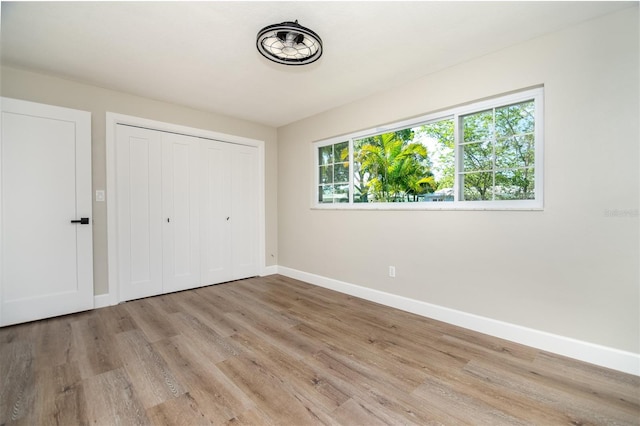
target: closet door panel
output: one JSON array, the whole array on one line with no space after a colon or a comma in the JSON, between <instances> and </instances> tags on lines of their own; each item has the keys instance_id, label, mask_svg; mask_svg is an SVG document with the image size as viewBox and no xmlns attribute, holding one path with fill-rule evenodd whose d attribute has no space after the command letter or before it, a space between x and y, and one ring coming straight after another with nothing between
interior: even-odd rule
<instances>
[{"instance_id":1,"label":"closet door panel","mask_svg":"<svg viewBox=\"0 0 640 426\"><path fill-rule=\"evenodd\" d=\"M202 283L206 285L232 280L230 245L231 241L231 211L230 207L231 187L231 153L229 149L229 144L213 141L201 141L201 197L202 255L201 259Z\"/></svg>"},{"instance_id":2,"label":"closet door panel","mask_svg":"<svg viewBox=\"0 0 640 426\"><path fill-rule=\"evenodd\" d=\"M200 283L200 258L198 181L199 183L199 142L197 138L174 134L164 133L162 138L163 164L162 168L163 182L163 244L164 292L177 291L197 287Z\"/></svg>"},{"instance_id":3,"label":"closet door panel","mask_svg":"<svg viewBox=\"0 0 640 426\"><path fill-rule=\"evenodd\" d=\"M120 300L129 300L162 293L162 224L161 154L160 133L127 126L117 126L116 148L117 168L117 192L118 254L120 293Z\"/></svg>"},{"instance_id":4,"label":"closet door panel","mask_svg":"<svg viewBox=\"0 0 640 426\"><path fill-rule=\"evenodd\" d=\"M257 155L257 148L239 145L229 145L232 150L231 185L231 229L232 241L231 245L233 280L258 275L257 261L258 204L257 171L258 164Z\"/></svg>"}]
</instances>

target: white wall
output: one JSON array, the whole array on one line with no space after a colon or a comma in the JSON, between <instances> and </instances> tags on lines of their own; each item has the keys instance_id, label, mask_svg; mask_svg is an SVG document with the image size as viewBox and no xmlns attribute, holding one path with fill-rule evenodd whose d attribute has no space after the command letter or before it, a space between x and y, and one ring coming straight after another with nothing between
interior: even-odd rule
<instances>
[{"instance_id":1,"label":"white wall","mask_svg":"<svg viewBox=\"0 0 640 426\"><path fill-rule=\"evenodd\" d=\"M278 219L279 265L297 270L599 345L640 354L639 227L639 80L638 11L635 7L500 51L412 82L400 82L395 89L278 129ZM545 211L335 211L313 210L313 141L368 128L540 84L545 86ZM396 266L397 278L387 278L388 265Z\"/></svg>"},{"instance_id":2,"label":"white wall","mask_svg":"<svg viewBox=\"0 0 640 426\"><path fill-rule=\"evenodd\" d=\"M277 153L276 130L270 127L216 114L199 111L180 106L75 82L51 76L7 67L0 68L1 76L0 92L2 96L88 111L92 112L92 179L93 189L106 189L105 117L107 111L222 133L265 141L265 157L266 266L274 265L277 259ZM93 202L94 277L94 287L96 295L108 293L106 202Z\"/></svg>"}]
</instances>

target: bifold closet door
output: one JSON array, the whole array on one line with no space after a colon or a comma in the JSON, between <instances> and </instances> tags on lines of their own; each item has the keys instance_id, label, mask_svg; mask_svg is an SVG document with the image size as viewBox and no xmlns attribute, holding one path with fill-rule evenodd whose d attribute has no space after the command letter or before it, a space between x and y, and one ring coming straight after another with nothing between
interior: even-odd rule
<instances>
[{"instance_id":1,"label":"bifold closet door","mask_svg":"<svg viewBox=\"0 0 640 426\"><path fill-rule=\"evenodd\" d=\"M257 255L258 233L258 182L257 175L258 163L257 148L243 145L230 145L232 149L231 174L231 212L232 260L231 260L233 279L239 279L258 275L258 259Z\"/></svg>"},{"instance_id":2,"label":"bifold closet door","mask_svg":"<svg viewBox=\"0 0 640 426\"><path fill-rule=\"evenodd\" d=\"M122 125L118 125L116 134L118 251L120 300L128 300L196 287L200 284L199 220L198 199L199 159L199 138Z\"/></svg>"},{"instance_id":3,"label":"bifold closet door","mask_svg":"<svg viewBox=\"0 0 640 426\"><path fill-rule=\"evenodd\" d=\"M161 293L163 288L162 203L162 148L161 133L140 128L118 125L116 129L117 205L117 218L119 286L120 300L125 301Z\"/></svg>"},{"instance_id":4,"label":"bifold closet door","mask_svg":"<svg viewBox=\"0 0 640 426\"><path fill-rule=\"evenodd\" d=\"M231 211L230 207L231 191L231 151L226 143L208 140L202 140L201 145L201 173L202 177L201 188L201 206L202 250L201 265L202 280L204 284L212 284L228 281L233 279L231 267Z\"/></svg>"},{"instance_id":5,"label":"bifold closet door","mask_svg":"<svg viewBox=\"0 0 640 426\"><path fill-rule=\"evenodd\" d=\"M257 171L258 165L257 148L208 140L201 142L201 213L202 259L201 263L203 284L213 284L257 275L258 187Z\"/></svg>"},{"instance_id":6,"label":"bifold closet door","mask_svg":"<svg viewBox=\"0 0 640 426\"><path fill-rule=\"evenodd\" d=\"M169 133L162 133L162 164L163 240L162 244L163 252L163 292L172 292L197 287L200 283L200 246L199 223L199 138Z\"/></svg>"}]
</instances>

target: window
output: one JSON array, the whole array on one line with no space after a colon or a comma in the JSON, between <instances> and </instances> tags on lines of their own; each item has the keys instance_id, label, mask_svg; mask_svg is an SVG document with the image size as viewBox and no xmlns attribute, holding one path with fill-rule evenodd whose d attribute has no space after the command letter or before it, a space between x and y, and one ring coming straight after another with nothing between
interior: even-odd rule
<instances>
[{"instance_id":1,"label":"window","mask_svg":"<svg viewBox=\"0 0 640 426\"><path fill-rule=\"evenodd\" d=\"M530 200L535 199L534 185L535 159L535 104L533 99L524 102L492 109L462 116L462 139L459 144L459 151L462 157L462 165L459 177L462 199L471 201L480 200Z\"/></svg>"},{"instance_id":2,"label":"window","mask_svg":"<svg viewBox=\"0 0 640 426\"><path fill-rule=\"evenodd\" d=\"M314 144L317 161L317 207L330 208L437 209L533 209L542 207L542 89L534 89L433 114L378 129L358 133Z\"/></svg>"},{"instance_id":3,"label":"window","mask_svg":"<svg viewBox=\"0 0 640 426\"><path fill-rule=\"evenodd\" d=\"M350 168L349 151L349 142L341 142L321 147L318 150L318 178L319 182L318 191L318 203L328 203L349 202L349 172Z\"/></svg>"}]
</instances>

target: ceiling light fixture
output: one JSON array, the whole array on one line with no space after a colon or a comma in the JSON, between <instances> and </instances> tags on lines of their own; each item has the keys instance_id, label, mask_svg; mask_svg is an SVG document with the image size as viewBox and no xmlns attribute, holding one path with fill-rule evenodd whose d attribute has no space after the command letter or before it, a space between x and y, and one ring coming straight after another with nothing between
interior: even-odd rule
<instances>
[{"instance_id":1,"label":"ceiling light fixture","mask_svg":"<svg viewBox=\"0 0 640 426\"><path fill-rule=\"evenodd\" d=\"M268 26L259 31L257 37L257 49L266 58L277 63L288 65L304 65L314 62L320 58L323 52L322 40L315 32L298 24L297 20L294 22L285 22L278 24Z\"/></svg>"}]
</instances>

